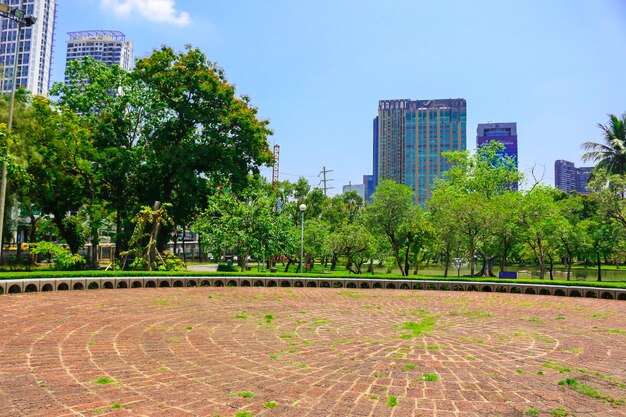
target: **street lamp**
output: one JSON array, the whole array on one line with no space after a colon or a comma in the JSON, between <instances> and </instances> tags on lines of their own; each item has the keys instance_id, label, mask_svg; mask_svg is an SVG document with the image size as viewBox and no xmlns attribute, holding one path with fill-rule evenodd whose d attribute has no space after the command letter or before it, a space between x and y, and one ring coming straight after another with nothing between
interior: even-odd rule
<instances>
[{"instance_id":1,"label":"street lamp","mask_svg":"<svg viewBox=\"0 0 626 417\"><path fill-rule=\"evenodd\" d=\"M13 66L12 83L8 112L8 120L7 127L9 136L12 130L13 112L15 95L17 78L19 51L21 28L33 26L36 22L37 18L31 15L26 15L22 8L22 0L17 8L4 4L0 4L0 16L4 17L17 23L17 32ZM0 186L0 262L4 256L2 243L3 239L4 217L6 196L7 178L7 167L5 162L2 167L2 172Z\"/></svg>"},{"instance_id":2,"label":"street lamp","mask_svg":"<svg viewBox=\"0 0 626 417\"><path fill-rule=\"evenodd\" d=\"M302 267L303 255L304 235L304 212L306 211L307 207L304 203L299 206L299 210L301 211L301 247L300 268L300 273L304 272L303 271Z\"/></svg>"}]
</instances>

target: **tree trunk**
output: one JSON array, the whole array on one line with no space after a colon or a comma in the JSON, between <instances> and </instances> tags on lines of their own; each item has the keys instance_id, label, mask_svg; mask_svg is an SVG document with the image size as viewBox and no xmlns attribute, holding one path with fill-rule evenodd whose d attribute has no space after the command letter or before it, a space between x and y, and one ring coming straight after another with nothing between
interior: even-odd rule
<instances>
[{"instance_id":1,"label":"tree trunk","mask_svg":"<svg viewBox=\"0 0 626 417\"><path fill-rule=\"evenodd\" d=\"M116 224L115 245L115 252L114 257L116 260L120 259L121 243L121 236L122 224L121 215L119 211L119 209L116 213Z\"/></svg>"},{"instance_id":2,"label":"tree trunk","mask_svg":"<svg viewBox=\"0 0 626 417\"><path fill-rule=\"evenodd\" d=\"M600 253L601 252L597 251L597 281L602 281L601 272L601 262Z\"/></svg>"},{"instance_id":3,"label":"tree trunk","mask_svg":"<svg viewBox=\"0 0 626 417\"><path fill-rule=\"evenodd\" d=\"M182 255L183 263L186 264L186 250L185 231L185 227L183 227L181 243L182 251ZM176 234L177 236L177 233Z\"/></svg>"},{"instance_id":4,"label":"tree trunk","mask_svg":"<svg viewBox=\"0 0 626 417\"><path fill-rule=\"evenodd\" d=\"M445 262L444 273L444 277L445 279L448 275L449 266L450 262L450 254L451 250L450 248L450 244L446 244L445 255Z\"/></svg>"},{"instance_id":5,"label":"tree trunk","mask_svg":"<svg viewBox=\"0 0 626 417\"><path fill-rule=\"evenodd\" d=\"M148 246L148 270L152 272L152 265L157 259L157 240L159 229L160 223L158 219L154 219L153 223ZM161 203L160 201L155 201L153 208L153 212L159 210Z\"/></svg>"},{"instance_id":6,"label":"tree trunk","mask_svg":"<svg viewBox=\"0 0 626 417\"><path fill-rule=\"evenodd\" d=\"M573 257L568 257L566 258L568 263L567 266L567 281L570 281L571 273L571 269L573 261Z\"/></svg>"}]
</instances>

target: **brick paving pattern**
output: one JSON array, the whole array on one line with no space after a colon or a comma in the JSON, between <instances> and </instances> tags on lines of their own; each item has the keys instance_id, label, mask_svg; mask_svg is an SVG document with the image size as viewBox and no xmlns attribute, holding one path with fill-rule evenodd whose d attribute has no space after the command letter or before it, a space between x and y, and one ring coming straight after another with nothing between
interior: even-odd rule
<instances>
[{"instance_id":1,"label":"brick paving pattern","mask_svg":"<svg viewBox=\"0 0 626 417\"><path fill-rule=\"evenodd\" d=\"M500 294L421 291L269 288L172 288L160 289L107 290L25 294L0 297L0 416L298 416L512 416L535 415L626 416L626 303L621 301Z\"/></svg>"}]
</instances>

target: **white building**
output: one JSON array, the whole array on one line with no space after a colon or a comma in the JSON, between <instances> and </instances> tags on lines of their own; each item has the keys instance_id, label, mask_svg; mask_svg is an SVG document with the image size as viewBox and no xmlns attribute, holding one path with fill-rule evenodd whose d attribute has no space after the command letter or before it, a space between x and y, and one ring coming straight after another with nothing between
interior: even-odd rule
<instances>
[{"instance_id":1,"label":"white building","mask_svg":"<svg viewBox=\"0 0 626 417\"><path fill-rule=\"evenodd\" d=\"M109 66L114 65L118 65L127 70L131 70L133 63L133 45L131 41L126 41L125 36L122 32L117 31L99 30L89 30L91 31L70 32L67 44L66 64L73 60L85 57L90 57Z\"/></svg>"},{"instance_id":2,"label":"white building","mask_svg":"<svg viewBox=\"0 0 626 417\"><path fill-rule=\"evenodd\" d=\"M32 15L38 18L34 26L22 28L21 32L18 61L17 85L25 88L34 94L47 95L51 80L52 58L56 13L56 0L3 0L2 2L13 7L18 7L25 11L25 15ZM2 68L2 93L9 93L12 89L12 80L17 33L17 24L9 19L0 17L0 64Z\"/></svg>"}]
</instances>

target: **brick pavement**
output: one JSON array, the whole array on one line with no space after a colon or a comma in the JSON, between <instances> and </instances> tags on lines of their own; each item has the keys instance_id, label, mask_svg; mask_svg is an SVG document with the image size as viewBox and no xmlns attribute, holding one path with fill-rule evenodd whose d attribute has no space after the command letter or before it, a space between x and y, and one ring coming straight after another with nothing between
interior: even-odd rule
<instances>
[{"instance_id":1,"label":"brick pavement","mask_svg":"<svg viewBox=\"0 0 626 417\"><path fill-rule=\"evenodd\" d=\"M499 294L419 291L252 288L166 288L150 289L83 291L24 294L0 297L0 416L237 416L520 416L537 411L539 415L626 416L626 302L607 300ZM557 384L568 377L571 384Z\"/></svg>"}]
</instances>

